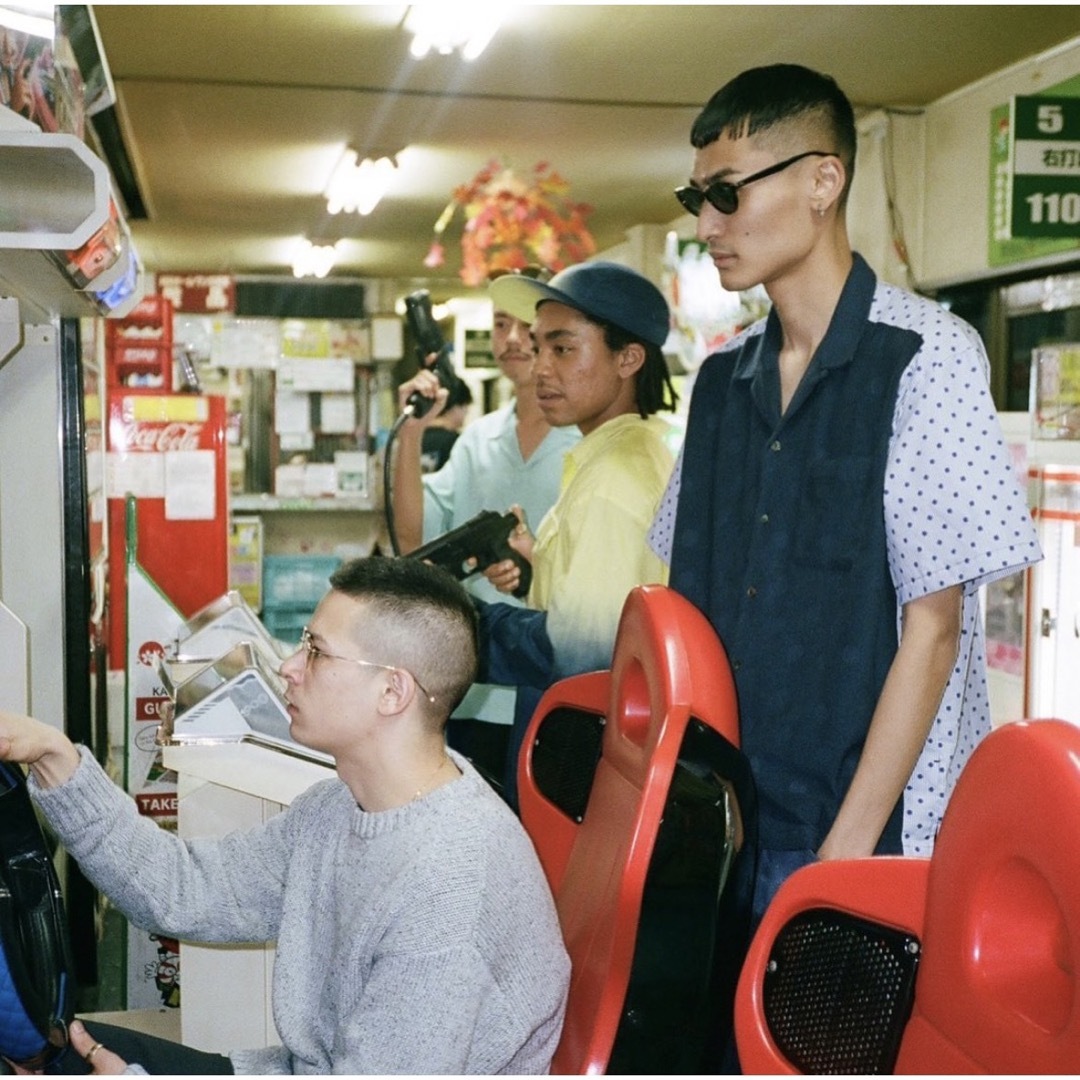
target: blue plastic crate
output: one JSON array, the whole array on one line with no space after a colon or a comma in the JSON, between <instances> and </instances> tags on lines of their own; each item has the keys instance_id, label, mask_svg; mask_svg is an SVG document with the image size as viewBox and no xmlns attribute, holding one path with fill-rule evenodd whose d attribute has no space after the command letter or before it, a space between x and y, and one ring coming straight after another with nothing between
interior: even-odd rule
<instances>
[{"instance_id":1,"label":"blue plastic crate","mask_svg":"<svg viewBox=\"0 0 1080 1080\"><path fill-rule=\"evenodd\" d=\"M262 621L267 631L273 638L291 645L298 646L303 629L311 620L313 610L286 610L270 609L263 612Z\"/></svg>"},{"instance_id":2,"label":"blue plastic crate","mask_svg":"<svg viewBox=\"0 0 1080 1080\"><path fill-rule=\"evenodd\" d=\"M337 556L305 555L268 555L264 557L263 578L263 612L304 611L311 613L329 589L329 577L342 561Z\"/></svg>"}]
</instances>

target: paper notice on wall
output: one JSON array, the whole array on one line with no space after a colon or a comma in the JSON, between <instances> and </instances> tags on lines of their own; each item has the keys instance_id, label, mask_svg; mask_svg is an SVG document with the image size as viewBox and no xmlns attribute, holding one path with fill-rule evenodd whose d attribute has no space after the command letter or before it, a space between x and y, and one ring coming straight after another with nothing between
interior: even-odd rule
<instances>
[{"instance_id":1,"label":"paper notice on wall","mask_svg":"<svg viewBox=\"0 0 1080 1080\"><path fill-rule=\"evenodd\" d=\"M274 406L274 427L277 435L305 433L311 431L311 401L309 393L280 390L275 393Z\"/></svg>"},{"instance_id":2,"label":"paper notice on wall","mask_svg":"<svg viewBox=\"0 0 1080 1080\"><path fill-rule=\"evenodd\" d=\"M216 463L214 450L196 450L192 451L172 451L164 453L165 465L165 520L213 520L216 515Z\"/></svg>"},{"instance_id":3,"label":"paper notice on wall","mask_svg":"<svg viewBox=\"0 0 1080 1080\"><path fill-rule=\"evenodd\" d=\"M165 484L164 459L162 453L150 452L111 452L106 455L106 469L105 484L109 497L119 498L130 495L140 498L160 498L164 496Z\"/></svg>"},{"instance_id":4,"label":"paper notice on wall","mask_svg":"<svg viewBox=\"0 0 1080 1080\"><path fill-rule=\"evenodd\" d=\"M334 434L353 434L357 427L356 394L323 393L320 400L320 429L323 433Z\"/></svg>"},{"instance_id":5,"label":"paper notice on wall","mask_svg":"<svg viewBox=\"0 0 1080 1080\"><path fill-rule=\"evenodd\" d=\"M282 357L277 368L277 385L279 389L297 392L333 392L352 393L355 388L355 363L350 359L290 359Z\"/></svg>"}]
</instances>

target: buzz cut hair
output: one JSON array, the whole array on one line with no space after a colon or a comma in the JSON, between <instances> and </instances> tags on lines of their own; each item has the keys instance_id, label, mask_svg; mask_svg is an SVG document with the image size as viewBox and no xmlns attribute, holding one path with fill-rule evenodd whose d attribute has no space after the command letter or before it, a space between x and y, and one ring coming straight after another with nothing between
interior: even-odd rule
<instances>
[{"instance_id":1,"label":"buzz cut hair","mask_svg":"<svg viewBox=\"0 0 1080 1080\"><path fill-rule=\"evenodd\" d=\"M328 579L333 589L365 604L366 612L375 625L365 627L366 640L378 642L381 663L408 670L436 700L426 703L425 711L442 726L473 683L478 669L478 617L474 603L462 585L448 571L417 559L374 556L344 562Z\"/></svg>"},{"instance_id":2,"label":"buzz cut hair","mask_svg":"<svg viewBox=\"0 0 1080 1080\"><path fill-rule=\"evenodd\" d=\"M845 167L846 179L842 198L845 202L854 175L857 138L854 111L850 101L831 76L795 64L777 64L746 70L731 80L712 96L693 123L690 140L693 148L702 149L723 136L734 139L802 126L829 140L830 144L804 148L836 153Z\"/></svg>"}]
</instances>

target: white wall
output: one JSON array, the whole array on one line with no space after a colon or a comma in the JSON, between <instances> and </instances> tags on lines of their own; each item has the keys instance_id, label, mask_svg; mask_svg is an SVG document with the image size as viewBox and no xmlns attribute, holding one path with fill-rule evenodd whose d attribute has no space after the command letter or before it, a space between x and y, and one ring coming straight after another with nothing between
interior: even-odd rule
<instances>
[{"instance_id":1,"label":"white wall","mask_svg":"<svg viewBox=\"0 0 1080 1080\"><path fill-rule=\"evenodd\" d=\"M924 192L918 231L911 237L912 259L917 284L924 289L981 277L991 272L987 259L989 199L990 116L992 109L1009 101L1012 96L1037 94L1080 73L1080 36L975 83L933 103L925 112ZM914 159L921 155L917 145L898 143L897 151ZM1026 264L1035 267L1062 261L1061 257ZM1079 249L1067 258L1080 256Z\"/></svg>"},{"instance_id":2,"label":"white wall","mask_svg":"<svg viewBox=\"0 0 1080 1080\"><path fill-rule=\"evenodd\" d=\"M913 230L917 230L922 208L923 115L876 111L858 120L858 144L855 173L847 209L847 221L850 242L883 280L907 288L914 287L914 280L903 253L906 248L910 259Z\"/></svg>"},{"instance_id":3,"label":"white wall","mask_svg":"<svg viewBox=\"0 0 1080 1080\"><path fill-rule=\"evenodd\" d=\"M990 112L1017 94L1035 94L1080 73L1080 37L967 86L921 110L876 111L858 120L859 146L847 217L851 242L883 280L909 288L928 289L1001 272L1001 268L990 268L987 260L989 188ZM659 282L662 251L653 240L671 228L683 239L694 235L694 218L683 214L664 226L636 227L650 236L644 246L631 229L625 242L597 255L632 266ZM1028 264L1034 268L1080 256L1080 251ZM894 241L894 233L903 240L908 256L906 265Z\"/></svg>"}]
</instances>

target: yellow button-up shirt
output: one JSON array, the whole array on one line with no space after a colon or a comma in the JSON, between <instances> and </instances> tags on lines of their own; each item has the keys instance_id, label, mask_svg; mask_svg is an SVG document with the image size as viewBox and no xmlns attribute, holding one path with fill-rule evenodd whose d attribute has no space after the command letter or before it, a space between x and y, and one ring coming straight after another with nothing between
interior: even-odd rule
<instances>
[{"instance_id":1,"label":"yellow button-up shirt","mask_svg":"<svg viewBox=\"0 0 1080 1080\"><path fill-rule=\"evenodd\" d=\"M533 579L528 599L529 607L547 611L547 631L555 651L556 670L559 676L609 667L619 619L628 592L636 585L667 582L667 568L645 541L675 462L668 444L673 431L662 419L628 414L614 418L592 432L565 455L559 498L538 527L533 554Z\"/></svg>"}]
</instances>

